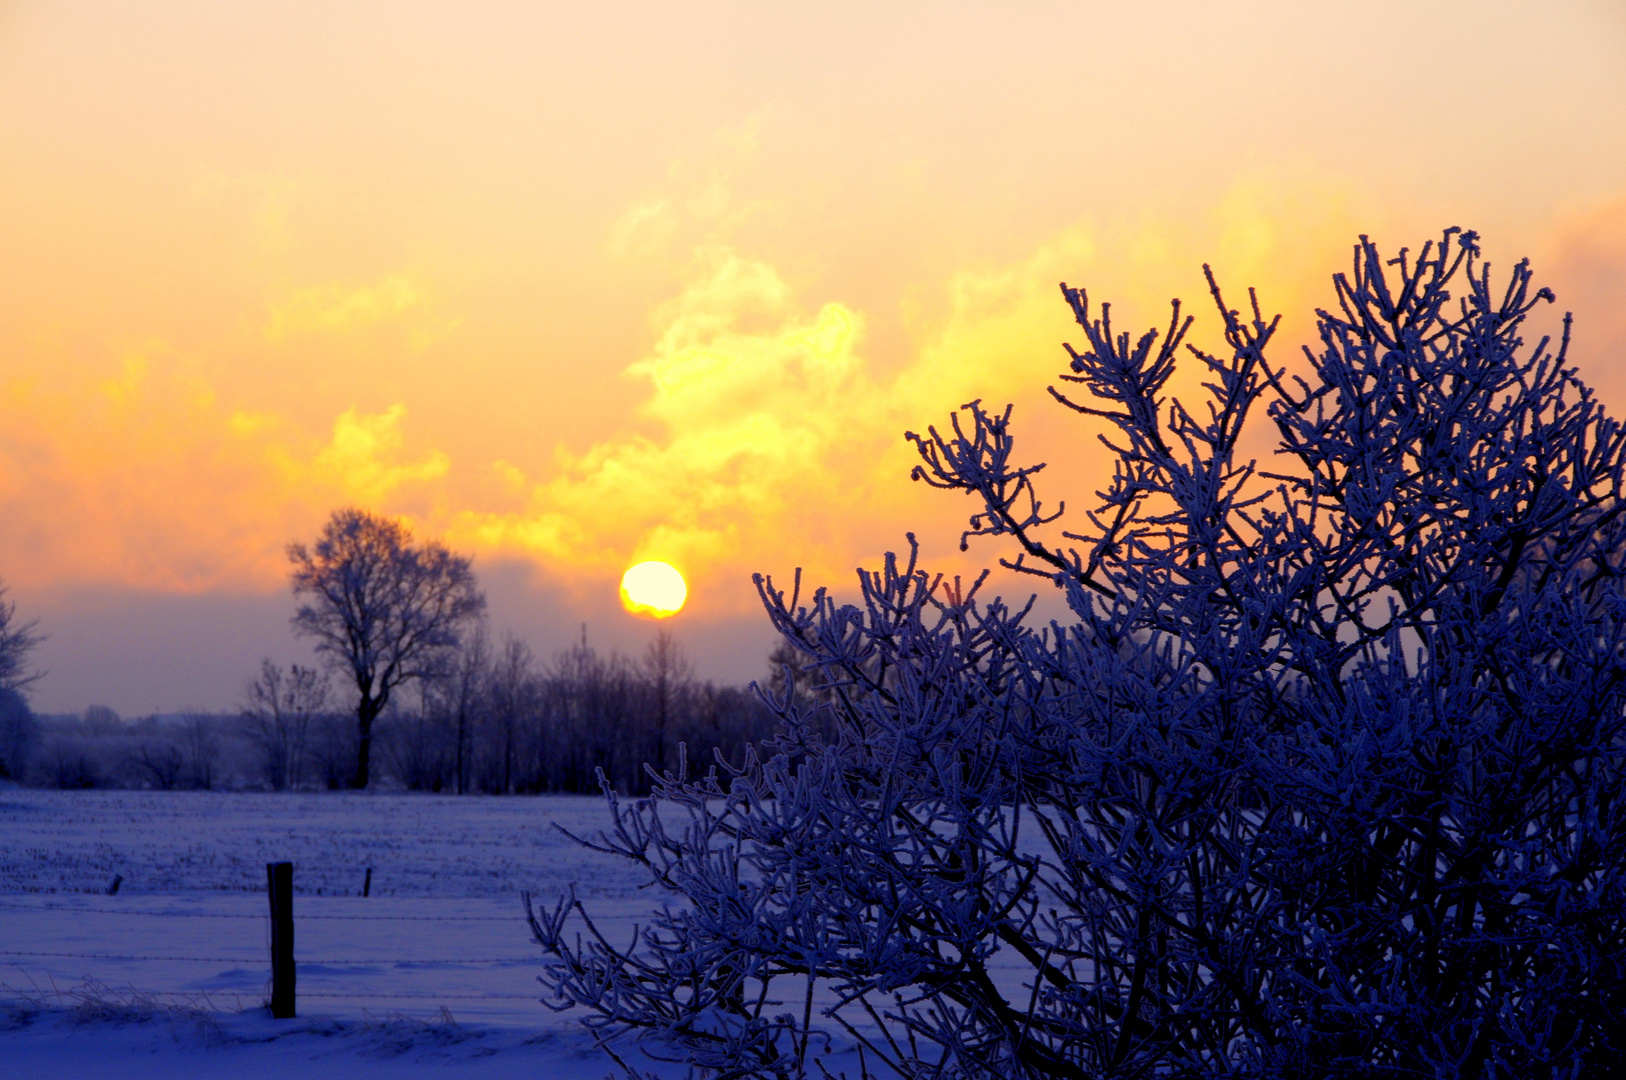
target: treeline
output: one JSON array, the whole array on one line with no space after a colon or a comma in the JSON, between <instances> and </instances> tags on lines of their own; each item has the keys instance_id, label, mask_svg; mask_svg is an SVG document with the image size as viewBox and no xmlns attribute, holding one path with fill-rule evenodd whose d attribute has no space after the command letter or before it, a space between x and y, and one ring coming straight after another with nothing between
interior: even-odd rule
<instances>
[{"instance_id":1,"label":"treeline","mask_svg":"<svg viewBox=\"0 0 1626 1080\"><path fill-rule=\"evenodd\" d=\"M252 786L242 768L247 762L236 743L237 717L208 714L185 714L125 720L107 706L91 706L81 715L32 715L17 695L0 705L0 778L36 786L69 789L108 787L152 788L165 790Z\"/></svg>"},{"instance_id":2,"label":"treeline","mask_svg":"<svg viewBox=\"0 0 1626 1080\"><path fill-rule=\"evenodd\" d=\"M773 718L751 689L697 680L676 639L663 629L640 657L598 651L584 640L544 662L518 638L492 639L477 630L432 674L380 716L376 735L381 779L394 788L448 793L597 792L600 769L618 791L639 795L649 789L648 767L676 770L684 753L692 770L703 770L718 757L740 764L748 746L765 742L776 728ZM189 714L125 721L107 707L93 706L83 716L32 716L18 694L0 702L0 778L46 787L87 788L318 790L346 787L355 764L355 709L326 673L299 665L283 668L266 661L245 689L241 709L231 714ZM775 685L783 677L772 670L765 673Z\"/></svg>"},{"instance_id":3,"label":"treeline","mask_svg":"<svg viewBox=\"0 0 1626 1080\"><path fill-rule=\"evenodd\" d=\"M650 788L646 766L659 770L677 769L682 746L692 767L703 768L718 756L733 764L743 763L746 747L764 742L774 730L774 719L749 689L698 681L674 637L661 630L641 658L599 653L584 640L543 665L523 642L510 638L493 647L484 633L472 634L444 673L421 683L415 708L394 713L382 731L383 760L396 782L411 790L498 793L597 792L600 769L618 790L640 794Z\"/></svg>"}]
</instances>

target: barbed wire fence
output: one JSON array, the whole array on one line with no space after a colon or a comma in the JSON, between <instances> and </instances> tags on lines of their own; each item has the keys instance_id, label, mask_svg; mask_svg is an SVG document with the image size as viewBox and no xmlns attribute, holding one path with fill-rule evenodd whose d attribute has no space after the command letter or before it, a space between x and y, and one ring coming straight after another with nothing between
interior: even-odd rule
<instances>
[{"instance_id":1,"label":"barbed wire fence","mask_svg":"<svg viewBox=\"0 0 1626 1080\"><path fill-rule=\"evenodd\" d=\"M88 977L80 988L62 990L53 983L47 988L17 960L69 959L108 962L157 962L249 965L262 964L271 969L272 916L268 913L153 911L19 900L15 897L0 899L0 909L142 919L256 920L265 924L268 950L259 956L204 956L88 951L0 948L0 958L17 958L10 963L30 985L25 988L0 980L0 998L9 995L37 1001L68 1001L78 1003L111 998L133 1003L163 999L182 999L190 1010L219 1011L215 999L232 999L239 1011L246 999L253 1004L270 1004L272 979L269 975L261 1001L252 991L224 990L205 991L115 986ZM539 954L491 957L297 956L299 965L356 967L385 966L396 968L438 965L534 965L542 962ZM539 1001L540 994L396 991L392 992L299 989L299 999L435 1003L450 1001ZM523 927L525 916L475 915L332 914L314 913L298 915L296 922L510 923Z\"/></svg>"},{"instance_id":2,"label":"barbed wire fence","mask_svg":"<svg viewBox=\"0 0 1626 1080\"><path fill-rule=\"evenodd\" d=\"M268 919L268 915L253 915L241 913L174 912L150 912L114 909L96 909L70 905L34 904L19 904L0 899L0 907L34 910L58 910L72 912L93 912L97 914L151 917L218 918L248 919L264 921ZM508 922L523 921L520 916L365 915L306 914L300 916L300 921L328 920L377 922L383 921L482 922Z\"/></svg>"}]
</instances>

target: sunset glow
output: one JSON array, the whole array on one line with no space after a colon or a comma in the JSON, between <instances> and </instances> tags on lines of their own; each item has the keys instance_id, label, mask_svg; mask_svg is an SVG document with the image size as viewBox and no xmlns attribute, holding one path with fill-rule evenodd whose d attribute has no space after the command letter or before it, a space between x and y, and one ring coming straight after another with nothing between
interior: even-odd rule
<instances>
[{"instance_id":1,"label":"sunset glow","mask_svg":"<svg viewBox=\"0 0 1626 1080\"><path fill-rule=\"evenodd\" d=\"M620 595L623 605L629 612L659 619L676 615L682 608L688 596L687 586L681 574L669 564L661 561L643 561L629 568L622 577Z\"/></svg>"},{"instance_id":2,"label":"sunset glow","mask_svg":"<svg viewBox=\"0 0 1626 1080\"><path fill-rule=\"evenodd\" d=\"M1046 396L1075 335L1056 284L1084 285L1132 335L1165 320L1173 295L1198 315L1192 341L1220 339L1205 305L1205 261L1240 305L1250 284L1284 321L1276 361L1291 361L1361 232L1393 251L1456 224L1480 230L1497 271L1525 254L1576 317L1574 359L1610 410L1626 408L1626 15L1602 0L1544 4L1375 1L1355 19L1340 5L1252 4L616 4L108 3L5 5L0 21L0 580L42 631L40 709L231 707L258 656L308 661L289 644L286 546L347 504L394 516L474 557L499 629L517 629L546 657L581 637L638 652L650 627L624 617L613 599L623 570L651 550L689 572L697 668L710 677L756 678L770 644L750 573L843 587L913 530L933 571L971 575L1004 552L993 542L958 551L967 506L908 480L913 455L902 439L972 399L1015 404L1027 455L1080 514L1105 479L1094 422L1064 415Z\"/></svg>"}]
</instances>

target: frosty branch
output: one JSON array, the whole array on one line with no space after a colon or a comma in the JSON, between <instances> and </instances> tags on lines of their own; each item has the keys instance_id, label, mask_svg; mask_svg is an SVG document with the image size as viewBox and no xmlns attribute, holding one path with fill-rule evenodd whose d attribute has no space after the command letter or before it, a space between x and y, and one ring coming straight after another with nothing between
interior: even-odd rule
<instances>
[{"instance_id":1,"label":"frosty branch","mask_svg":"<svg viewBox=\"0 0 1626 1080\"><path fill-rule=\"evenodd\" d=\"M1568 336L1527 347L1520 333L1535 304L1552 299L1522 262L1497 289L1473 234L1455 231L1389 260L1362 237L1299 378L1266 360L1276 326L1251 292L1247 316L1232 311L1209 273L1226 349L1213 354L1185 344L1192 323L1175 305L1168 328L1130 340L1077 289L1063 292L1083 332L1054 398L1097 424L1116 466L1095 507L1056 544L1035 477L1014 455L1010 414L974 403L915 442L925 483L971 495L978 507L963 538L1009 538L1019 549L1006 565L1049 577L1068 599L1072 621L1033 628L1028 613L930 579L911 555L861 575L857 605L758 584L770 620L811 669L818 693L773 700L784 728L775 754L697 778L665 773L648 801L617 807L602 849L642 863L673 900L629 943L568 932L586 913L572 900L533 918L554 1003L586 1006L604 1037L634 1033L714 1076L801 1077L829 1067L874 1076L1603 1076L1622 1051L1613 1021L1626 1010L1626 823L1618 797L1626 739L1626 527L1620 513L1626 437L1567 363ZM1273 425L1278 463L1268 472L1237 453L1251 416ZM1208 376L1194 405L1166 395L1182 349Z\"/></svg>"}]
</instances>

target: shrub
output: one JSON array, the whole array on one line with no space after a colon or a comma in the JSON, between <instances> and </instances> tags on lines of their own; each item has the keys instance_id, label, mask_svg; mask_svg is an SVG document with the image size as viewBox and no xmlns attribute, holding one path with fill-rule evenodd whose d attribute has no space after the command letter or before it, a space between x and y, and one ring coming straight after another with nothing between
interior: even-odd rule
<instances>
[{"instance_id":1,"label":"shrub","mask_svg":"<svg viewBox=\"0 0 1626 1080\"><path fill-rule=\"evenodd\" d=\"M1055 399L1103 425L1116 468L1096 507L1062 534L1013 448L1010 411L965 405L947 430L916 436L918 480L975 498L968 539L999 536L1016 548L1004 565L1050 579L1066 596L1072 621L1034 628L1021 610L923 574L913 555L861 576L860 605L758 585L774 625L817 671L818 693L782 696L779 752L735 772L664 776L651 800L620 806L597 847L643 864L676 897L631 944L569 930L589 914L572 899L532 915L552 1003L586 1005L600 1034L638 1034L718 1077L815 1074L825 1032L845 1033L864 1075L968 1077L1265 1076L1606 1076L1623 1053L1626 978L1621 780L1626 633L1621 492L1626 436L1566 364L1568 339L1526 347L1520 328L1540 300L1526 262L1495 288L1473 234L1448 229L1439 243L1387 260L1363 237L1299 379L1266 359L1277 321L1230 309L1209 274L1227 348L1189 353L1206 371L1202 402L1189 408L1165 394L1191 319L1130 339L1078 290L1062 289L1084 334ZM1269 471L1237 452L1247 421L1262 412L1278 443Z\"/></svg>"}]
</instances>

